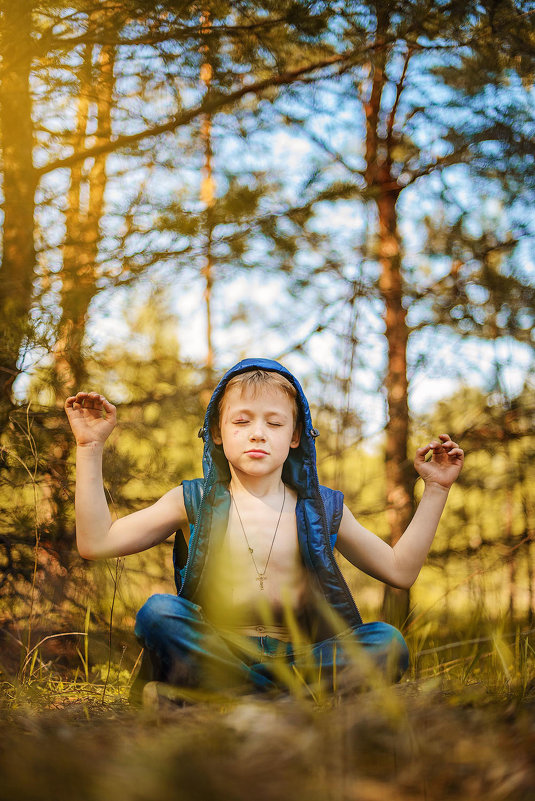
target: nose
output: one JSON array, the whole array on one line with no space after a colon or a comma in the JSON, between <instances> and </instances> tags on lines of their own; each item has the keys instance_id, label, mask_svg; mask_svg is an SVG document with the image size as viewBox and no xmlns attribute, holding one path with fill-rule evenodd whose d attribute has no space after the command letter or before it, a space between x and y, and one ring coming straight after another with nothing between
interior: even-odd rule
<instances>
[{"instance_id":1,"label":"nose","mask_svg":"<svg viewBox=\"0 0 535 801\"><path fill-rule=\"evenodd\" d=\"M252 429L250 433L250 439L254 441L265 440L265 436L263 428L260 423L256 423L256 424Z\"/></svg>"}]
</instances>

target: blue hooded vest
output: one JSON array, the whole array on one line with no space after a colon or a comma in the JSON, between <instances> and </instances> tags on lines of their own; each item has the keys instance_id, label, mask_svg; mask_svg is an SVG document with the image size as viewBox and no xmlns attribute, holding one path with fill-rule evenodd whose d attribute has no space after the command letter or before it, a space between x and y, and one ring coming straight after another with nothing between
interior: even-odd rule
<instances>
[{"instance_id":1,"label":"blue hooded vest","mask_svg":"<svg viewBox=\"0 0 535 801\"><path fill-rule=\"evenodd\" d=\"M305 567L309 573L317 603L312 635L319 640L345 629L362 623L361 617L333 554L333 545L343 512L343 493L319 485L316 467L315 439L319 432L313 427L308 403L300 384L292 374L278 362L259 358L242 360L226 373L217 386L208 405L203 426L198 433L204 439L203 462L204 478L183 482L184 500L190 526L190 543L188 551L182 532L177 531L173 555L175 579L178 594L193 602L200 597L206 563L211 549L220 544L226 532L230 506L230 494L228 488L231 476L229 466L221 445L215 445L210 432L211 426L218 418L218 404L228 382L236 375L256 369L276 372L283 376L295 387L302 432L299 447L291 449L283 467L282 480L297 493L296 516L299 549Z\"/></svg>"}]
</instances>

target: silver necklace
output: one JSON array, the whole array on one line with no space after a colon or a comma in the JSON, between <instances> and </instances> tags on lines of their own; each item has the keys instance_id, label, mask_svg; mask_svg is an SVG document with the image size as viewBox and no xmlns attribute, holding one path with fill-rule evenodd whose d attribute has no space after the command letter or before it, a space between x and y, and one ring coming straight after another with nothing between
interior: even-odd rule
<instances>
[{"instance_id":1,"label":"silver necklace","mask_svg":"<svg viewBox=\"0 0 535 801\"><path fill-rule=\"evenodd\" d=\"M266 579L266 572L272 551L275 539L279 526L285 502L285 486L283 483L283 500L281 508L266 563L263 571L259 571L254 555L254 549L250 546L240 514L235 500L231 490L229 490L231 497L233 503L247 544L248 550L251 556L257 575L257 579L260 583L260 589L264 591L264 582Z\"/></svg>"}]
</instances>

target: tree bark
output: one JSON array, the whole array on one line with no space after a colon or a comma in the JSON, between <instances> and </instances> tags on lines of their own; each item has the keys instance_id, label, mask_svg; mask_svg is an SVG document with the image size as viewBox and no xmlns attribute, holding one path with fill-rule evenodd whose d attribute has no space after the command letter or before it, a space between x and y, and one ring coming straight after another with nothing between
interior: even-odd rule
<instances>
[{"instance_id":1,"label":"tree bark","mask_svg":"<svg viewBox=\"0 0 535 801\"><path fill-rule=\"evenodd\" d=\"M211 114L204 114L201 121L201 142L203 150L204 159L200 193L200 198L205 207L204 214L204 230L205 234L204 255L204 263L201 272L205 282L204 294L206 323L206 329L205 392L207 396L212 390L214 375L214 356L212 314L212 296L214 279L213 248L213 218L212 211L215 201L215 181L213 173L212 120ZM202 43L200 50L204 58L200 71L200 79L205 87L205 100L210 98L213 74L213 70L208 43ZM211 32L211 20L209 11L204 11L201 17L201 30L205 36Z\"/></svg>"},{"instance_id":2,"label":"tree bark","mask_svg":"<svg viewBox=\"0 0 535 801\"><path fill-rule=\"evenodd\" d=\"M97 263L101 220L104 208L104 197L106 185L106 154L101 154L95 158L89 172L85 173L83 163L79 162L72 166L66 217L66 235L63 252L62 286L61 297L62 309L55 352L55 363L58 392L63 396L83 387L86 379L86 370L83 346L89 305L98 290L97 283L98 276ZM111 111L113 100L114 78L113 72L115 55L114 47L105 46L100 49L97 64L93 67L93 48L88 46L83 64L78 104L77 130L75 136L75 148L84 148L87 125L91 106L95 109L97 124L94 139L99 144L109 140L111 133ZM61 406L65 397L59 397L58 401ZM87 199L84 209L84 195Z\"/></svg>"},{"instance_id":3,"label":"tree bark","mask_svg":"<svg viewBox=\"0 0 535 801\"><path fill-rule=\"evenodd\" d=\"M86 387L87 371L83 345L90 302L98 291L97 281L98 277L97 260L106 184L106 154L95 157L89 171L84 171L83 161L73 165L68 193L68 205L66 213L66 235L63 250L63 262L61 299L62 309L54 355L56 406L61 410L66 396ZM93 65L93 47L88 45L81 70L74 149L84 148L86 141L88 120L92 109L96 119L95 141L102 142L109 139L111 132L111 111L113 99L115 49L109 46L101 46L97 62ZM68 483L67 462L72 446L72 437L63 429L56 433L49 473L45 481L50 537L47 546L63 566L69 562L72 554L72 533L67 525L66 504L72 503L66 491Z\"/></svg>"},{"instance_id":4,"label":"tree bark","mask_svg":"<svg viewBox=\"0 0 535 801\"><path fill-rule=\"evenodd\" d=\"M201 200L205 204L204 219L205 240L204 249L204 264L201 271L205 282L204 294L206 321L206 358L205 362L207 381L211 386L214 367L214 355L212 317L212 294L214 278L213 266L213 232L212 209L215 199L215 184L212 167L212 157L211 118L208 114L202 121L201 130L201 140L203 145L204 155L203 176L201 184Z\"/></svg>"},{"instance_id":5,"label":"tree bark","mask_svg":"<svg viewBox=\"0 0 535 801\"><path fill-rule=\"evenodd\" d=\"M12 398L13 383L20 371L19 358L22 343L30 332L29 313L32 300L35 263L34 226L34 198L37 181L32 159L33 143L32 104L30 89L30 75L32 56L32 0L4 3L0 46L2 62L0 86L0 122L3 165L3 181L4 209L2 259L0 274L0 436L6 428L13 405Z\"/></svg>"},{"instance_id":6,"label":"tree bark","mask_svg":"<svg viewBox=\"0 0 535 801\"><path fill-rule=\"evenodd\" d=\"M371 87L368 100L364 105L366 124L365 158L366 162L365 177L368 189L376 204L378 219L378 261L380 266L379 289L384 305L385 336L387 340L388 354L385 381L388 414L385 433L385 459L387 511L391 546L398 541L413 515L413 472L407 456L409 427L407 361L408 330L403 302L402 255L401 241L397 223L397 201L401 188L392 172L392 149L397 143L393 132L397 106L402 89L410 52L396 88L396 94L386 119L382 106L384 86L389 82L385 70L389 51L386 42L390 10L377 5L376 55L371 67ZM384 618L395 625L402 626L408 617L410 598L408 590L385 587L382 613Z\"/></svg>"},{"instance_id":7,"label":"tree bark","mask_svg":"<svg viewBox=\"0 0 535 801\"><path fill-rule=\"evenodd\" d=\"M388 345L388 359L385 383L387 396L388 418L386 427L385 458L387 509L391 546L397 542L409 524L414 511L413 488L414 481L412 466L408 457L409 416L408 403L407 359L408 328L406 322L406 311L403 304L400 237L397 229L396 198L390 191L379 197L377 201L379 221L379 260L381 267L379 286L384 305L385 333ZM409 613L410 597L409 590L386 587L383 602L383 614L388 621L398 626L404 625Z\"/></svg>"}]
</instances>

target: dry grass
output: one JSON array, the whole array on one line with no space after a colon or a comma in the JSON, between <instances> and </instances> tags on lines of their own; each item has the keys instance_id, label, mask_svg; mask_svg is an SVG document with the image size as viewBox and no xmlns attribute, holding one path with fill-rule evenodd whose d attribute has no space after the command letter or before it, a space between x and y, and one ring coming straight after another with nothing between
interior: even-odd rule
<instances>
[{"instance_id":1,"label":"dry grass","mask_svg":"<svg viewBox=\"0 0 535 801\"><path fill-rule=\"evenodd\" d=\"M411 632L413 663L411 674L397 687L382 687L345 698L328 698L320 705L290 695L276 700L252 696L235 699L208 698L186 707L167 705L158 712L132 709L126 700L131 669L112 664L106 685L107 665L60 671L54 663L37 662L21 683L6 677L1 687L2 719L0 726L0 800L70 798L91 801L117 797L124 801L150 801L218 799L225 801L267 801L293 798L311 801L352 801L471 799L529 801L535 796L535 772L532 756L535 751L535 664L532 633L492 631L486 634L474 623L474 631ZM82 666L88 654L78 653Z\"/></svg>"},{"instance_id":2,"label":"dry grass","mask_svg":"<svg viewBox=\"0 0 535 801\"><path fill-rule=\"evenodd\" d=\"M249 697L235 702L208 702L155 715L133 711L118 699L103 706L89 701L63 698L62 708L39 710L20 707L7 714L3 723L0 799L54 799L66 797L91 800L114 797L125 799L219 799L240 801L254 797L260 801L293 797L307 799L412 799L529 799L535 785L535 772L530 758L535 742L532 701L520 703L517 698L498 702L481 691L451 694L426 685L409 683L385 694L376 691L319 708L310 703L304 706L291 697L276 702Z\"/></svg>"}]
</instances>

